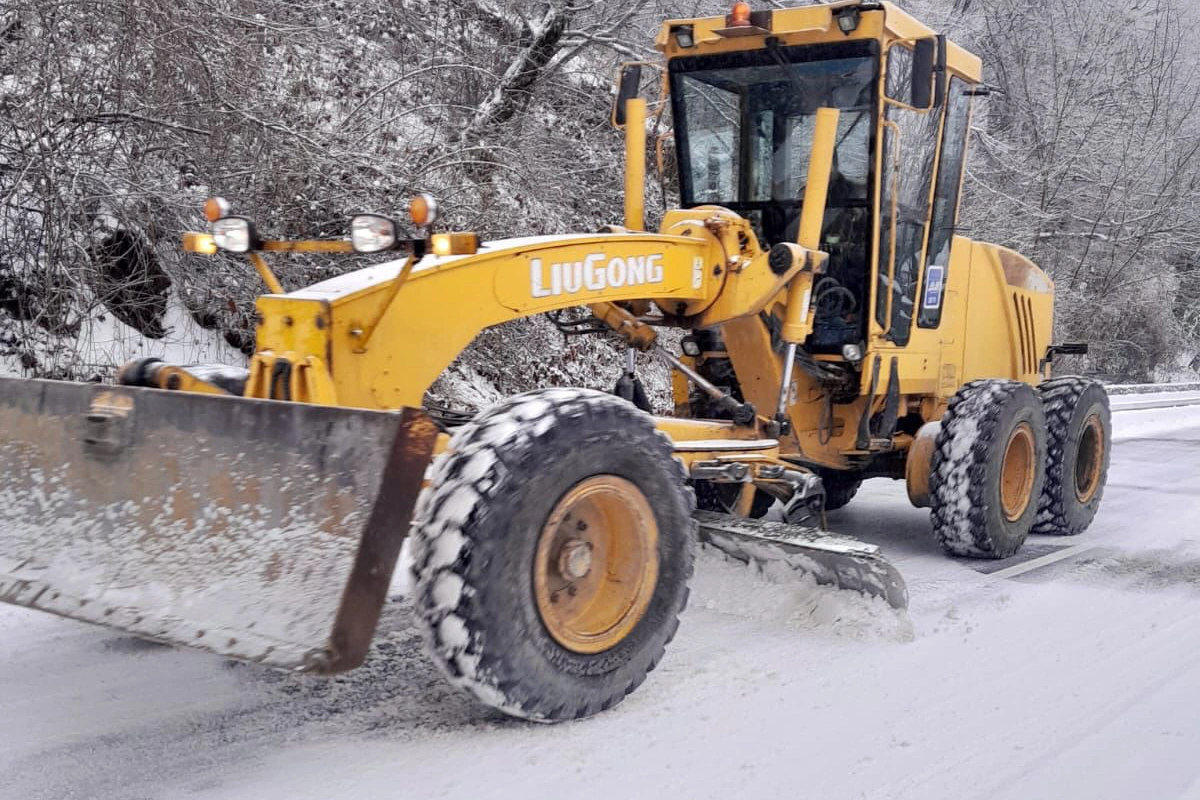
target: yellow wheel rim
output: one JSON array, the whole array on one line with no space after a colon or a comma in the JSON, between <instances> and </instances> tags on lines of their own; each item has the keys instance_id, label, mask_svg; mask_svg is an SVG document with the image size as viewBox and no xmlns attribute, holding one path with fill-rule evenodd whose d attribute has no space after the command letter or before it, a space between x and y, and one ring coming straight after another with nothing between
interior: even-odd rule
<instances>
[{"instance_id":1,"label":"yellow wheel rim","mask_svg":"<svg viewBox=\"0 0 1200 800\"><path fill-rule=\"evenodd\" d=\"M1079 502L1086 503L1094 498L1099 488L1105 447L1102 426L1098 416L1092 415L1087 420L1081 432L1074 471L1076 496Z\"/></svg>"},{"instance_id":2,"label":"yellow wheel rim","mask_svg":"<svg viewBox=\"0 0 1200 800\"><path fill-rule=\"evenodd\" d=\"M655 589L658 573L658 531L652 508L643 493L631 482L613 475L598 475L576 484L556 505L540 533L535 556L533 581L538 610L545 627L558 644L576 653L593 654L608 650L624 639L644 615Z\"/></svg>"},{"instance_id":3,"label":"yellow wheel rim","mask_svg":"<svg viewBox=\"0 0 1200 800\"><path fill-rule=\"evenodd\" d=\"M1028 423L1021 423L1011 434L1005 450L1001 473L1001 505L1006 519L1011 522L1018 520L1025 512L1031 501L1032 489L1036 472L1036 450L1034 434Z\"/></svg>"}]
</instances>

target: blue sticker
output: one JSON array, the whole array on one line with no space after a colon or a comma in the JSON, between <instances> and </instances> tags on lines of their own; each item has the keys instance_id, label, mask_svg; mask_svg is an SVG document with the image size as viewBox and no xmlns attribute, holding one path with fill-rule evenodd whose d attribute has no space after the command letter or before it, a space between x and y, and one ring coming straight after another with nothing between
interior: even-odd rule
<instances>
[{"instance_id":1,"label":"blue sticker","mask_svg":"<svg viewBox=\"0 0 1200 800\"><path fill-rule=\"evenodd\" d=\"M927 309L936 309L940 307L944 288L945 267L941 265L929 264L926 271L926 282L923 300L923 307Z\"/></svg>"}]
</instances>

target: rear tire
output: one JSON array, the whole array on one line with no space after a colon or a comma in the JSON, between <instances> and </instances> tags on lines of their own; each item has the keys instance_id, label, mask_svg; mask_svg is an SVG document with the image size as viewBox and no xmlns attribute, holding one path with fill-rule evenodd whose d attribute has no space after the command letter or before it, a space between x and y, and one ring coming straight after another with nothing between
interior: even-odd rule
<instances>
[{"instance_id":1,"label":"rear tire","mask_svg":"<svg viewBox=\"0 0 1200 800\"><path fill-rule=\"evenodd\" d=\"M1047 421L1048 449L1045 484L1040 498L1038 515L1033 528L1034 533L1054 535L1076 535L1086 530L1091 523L1101 502L1109 465L1111 444L1111 414L1107 395L1100 383L1074 376L1051 379L1038 387Z\"/></svg>"},{"instance_id":2,"label":"rear tire","mask_svg":"<svg viewBox=\"0 0 1200 800\"><path fill-rule=\"evenodd\" d=\"M591 390L555 389L524 393L490 409L459 430L434 467L429 487L421 495L413 528L414 610L433 658L454 684L471 692L484 703L513 716L549 722L584 717L612 707L640 685L662 656L686 604L696 539L692 497L668 439L656 430L651 418L620 398Z\"/></svg>"},{"instance_id":3,"label":"rear tire","mask_svg":"<svg viewBox=\"0 0 1200 800\"><path fill-rule=\"evenodd\" d=\"M951 555L998 559L1013 555L1022 546L1037 516L1038 503L1044 484L1047 441L1045 416L1037 393L1025 383L1003 380L981 380L965 384L951 400L936 441L930 484L933 530L941 546Z\"/></svg>"},{"instance_id":4,"label":"rear tire","mask_svg":"<svg viewBox=\"0 0 1200 800\"><path fill-rule=\"evenodd\" d=\"M826 511L833 511L845 507L856 495L862 484L862 479L853 477L852 473L821 471L821 476L825 494L825 502L824 507Z\"/></svg>"}]
</instances>

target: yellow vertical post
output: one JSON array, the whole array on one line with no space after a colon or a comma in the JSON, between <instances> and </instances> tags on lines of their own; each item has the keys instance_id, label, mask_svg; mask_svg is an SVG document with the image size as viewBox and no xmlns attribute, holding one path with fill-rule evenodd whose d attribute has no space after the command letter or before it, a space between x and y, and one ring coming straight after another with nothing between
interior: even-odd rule
<instances>
[{"instance_id":1,"label":"yellow vertical post","mask_svg":"<svg viewBox=\"0 0 1200 800\"><path fill-rule=\"evenodd\" d=\"M814 251L819 248L821 227L824 218L840 111L834 108L819 108L816 113L813 139L797 244Z\"/></svg>"},{"instance_id":2,"label":"yellow vertical post","mask_svg":"<svg viewBox=\"0 0 1200 800\"><path fill-rule=\"evenodd\" d=\"M797 240L799 245L809 250L818 250L820 245L820 234L824 218L840 111L832 108L819 108L816 114L812 146ZM784 341L797 344L805 336L804 323L808 311L812 285L812 274L801 274L792 280L789 289L785 319L782 331Z\"/></svg>"},{"instance_id":3,"label":"yellow vertical post","mask_svg":"<svg viewBox=\"0 0 1200 800\"><path fill-rule=\"evenodd\" d=\"M819 108L816 113L812 145L797 239L797 244L811 251L819 250L821 229L824 218L840 111L833 108ZM789 285L785 316L780 336L787 345L784 357L783 372L774 419L782 432L789 428L787 411L794 364L798 345L807 336L813 277L811 270L806 270L793 277Z\"/></svg>"},{"instance_id":4,"label":"yellow vertical post","mask_svg":"<svg viewBox=\"0 0 1200 800\"><path fill-rule=\"evenodd\" d=\"M625 101L625 194L624 199L625 227L631 230L640 231L645 229L644 206L646 145L646 99L634 97Z\"/></svg>"},{"instance_id":5,"label":"yellow vertical post","mask_svg":"<svg viewBox=\"0 0 1200 800\"><path fill-rule=\"evenodd\" d=\"M257 252L249 252L249 259L263 281L267 286L271 293L276 294L284 294L286 293L281 284L264 259Z\"/></svg>"}]
</instances>

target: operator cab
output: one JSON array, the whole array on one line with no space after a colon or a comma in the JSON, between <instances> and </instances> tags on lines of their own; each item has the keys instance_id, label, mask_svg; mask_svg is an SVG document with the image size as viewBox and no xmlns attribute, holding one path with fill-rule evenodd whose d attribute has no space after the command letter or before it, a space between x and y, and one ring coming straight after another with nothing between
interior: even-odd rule
<instances>
[{"instance_id":1,"label":"operator cab","mask_svg":"<svg viewBox=\"0 0 1200 800\"><path fill-rule=\"evenodd\" d=\"M830 107L841 110L820 248L831 255L826 271L814 288L815 322L808 349L813 352L839 352L843 345L859 342L866 336L866 310L869 302L874 180L872 159L879 66L878 44L872 41L785 47L772 38L763 49L707 55L677 57L668 61L678 154L681 200L684 207L712 204L730 208L749 220L764 247L797 240L817 108Z\"/></svg>"}]
</instances>

